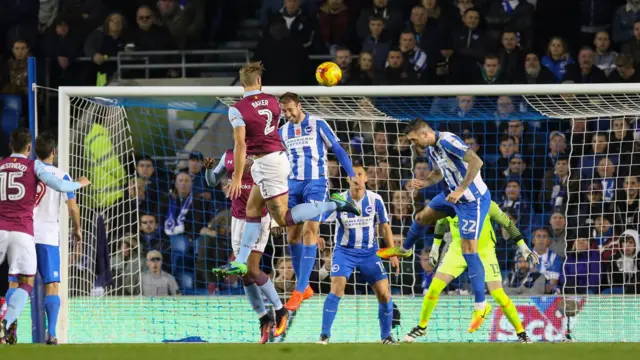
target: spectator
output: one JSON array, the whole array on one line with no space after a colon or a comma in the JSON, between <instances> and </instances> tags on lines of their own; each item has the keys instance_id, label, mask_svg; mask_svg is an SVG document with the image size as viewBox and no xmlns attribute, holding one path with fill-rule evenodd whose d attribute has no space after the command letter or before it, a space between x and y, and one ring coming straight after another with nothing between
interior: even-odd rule
<instances>
[{"instance_id":1,"label":"spectator","mask_svg":"<svg viewBox=\"0 0 640 360\"><path fill-rule=\"evenodd\" d=\"M352 83L352 66L351 51L346 47L337 47L335 53L334 62L341 68L342 76L339 84L343 85Z\"/></svg>"},{"instance_id":2,"label":"spectator","mask_svg":"<svg viewBox=\"0 0 640 360\"><path fill-rule=\"evenodd\" d=\"M148 270L142 274L142 296L160 296L179 295L180 293L176 279L171 275L162 270L162 254L156 250L152 250L146 254L146 265Z\"/></svg>"},{"instance_id":3,"label":"spectator","mask_svg":"<svg viewBox=\"0 0 640 360\"><path fill-rule=\"evenodd\" d=\"M158 51L173 50L177 49L175 41L169 31L165 28L154 23L155 19L155 15L149 6L143 5L138 8L136 12L136 26L132 27L131 42L134 50L139 51ZM160 78L167 77L176 78L179 74L176 69L164 70L151 70L151 77L158 77ZM170 56L150 57L150 64L178 62L180 60Z\"/></svg>"},{"instance_id":4,"label":"spectator","mask_svg":"<svg viewBox=\"0 0 640 360\"><path fill-rule=\"evenodd\" d=\"M454 42L453 46L455 51L474 61L482 61L485 57L487 50L487 45L484 32L479 28L480 22L480 14L478 10L473 8L466 10L462 19L464 24L458 29L453 31L453 36Z\"/></svg>"},{"instance_id":5,"label":"spectator","mask_svg":"<svg viewBox=\"0 0 640 360\"><path fill-rule=\"evenodd\" d=\"M313 73L310 70L310 61L308 55L300 43L290 36L284 19L276 19L270 23L267 30L258 43L254 55L255 59L261 61L265 68L270 70L263 73L262 80L263 85L303 85L309 82L307 74ZM282 56L282 54L288 54L288 56Z\"/></svg>"},{"instance_id":6,"label":"spectator","mask_svg":"<svg viewBox=\"0 0 640 360\"><path fill-rule=\"evenodd\" d=\"M634 23L640 16L640 0L628 0L627 4L620 7L614 14L612 25L612 34L614 43L619 46L627 43L633 39L634 33Z\"/></svg>"},{"instance_id":7,"label":"spectator","mask_svg":"<svg viewBox=\"0 0 640 360\"><path fill-rule=\"evenodd\" d=\"M593 133L591 141L591 147L587 151L587 153L583 155L581 168L583 178L590 179L594 177L594 171L601 158L605 156L608 152L608 142L609 134L605 132L600 132L596 133Z\"/></svg>"},{"instance_id":8,"label":"spectator","mask_svg":"<svg viewBox=\"0 0 640 360\"><path fill-rule=\"evenodd\" d=\"M375 16L372 16L369 20L369 34L365 39L362 45L362 49L373 54L374 69L381 70L385 68L385 62L390 49L391 43L384 31L385 26L383 18Z\"/></svg>"},{"instance_id":9,"label":"spectator","mask_svg":"<svg viewBox=\"0 0 640 360\"><path fill-rule=\"evenodd\" d=\"M516 263L513 270L509 274L507 278L503 282L503 287L508 295L538 296L545 294L545 288L546 278L539 271L531 271L531 264L519 253L516 254Z\"/></svg>"},{"instance_id":10,"label":"spectator","mask_svg":"<svg viewBox=\"0 0 640 360\"><path fill-rule=\"evenodd\" d=\"M510 164L510 160L513 155L518 153L518 149L517 142L516 138L507 134L503 134L500 138L499 152L499 156L497 160L497 167L500 171L507 170Z\"/></svg>"},{"instance_id":11,"label":"spectator","mask_svg":"<svg viewBox=\"0 0 640 360\"><path fill-rule=\"evenodd\" d=\"M189 154L188 163L188 172L191 177L192 181L192 191L195 196L204 198L204 199L209 201L212 200L212 194L206 182L205 171L203 164L204 157L200 151L194 151Z\"/></svg>"},{"instance_id":12,"label":"spectator","mask_svg":"<svg viewBox=\"0 0 640 360\"><path fill-rule=\"evenodd\" d=\"M360 41L364 41L369 35L369 22L372 16L375 16L383 19L385 25L385 29L393 39L399 33L403 24L403 17L401 12L388 6L388 0L372 0L372 7L365 9L361 12L357 21L357 35Z\"/></svg>"},{"instance_id":13,"label":"spectator","mask_svg":"<svg viewBox=\"0 0 640 360\"><path fill-rule=\"evenodd\" d=\"M634 143L635 141L633 132L630 129L630 125L625 117L614 117L611 121L609 143L609 153L619 155L620 159L619 163L622 165L628 165L632 163L632 158L634 151Z\"/></svg>"},{"instance_id":14,"label":"spectator","mask_svg":"<svg viewBox=\"0 0 640 360\"><path fill-rule=\"evenodd\" d=\"M608 34L607 31L611 26L612 19L616 8L616 4L617 0L580 0L580 25L581 37L580 46L588 45L593 43L594 36L601 32Z\"/></svg>"},{"instance_id":15,"label":"spectator","mask_svg":"<svg viewBox=\"0 0 640 360\"><path fill-rule=\"evenodd\" d=\"M119 247L115 254L111 256L110 262L113 279L113 291L115 295L130 295L132 296L139 295L140 287L140 268L141 256L137 238L128 234L118 241Z\"/></svg>"},{"instance_id":16,"label":"spectator","mask_svg":"<svg viewBox=\"0 0 640 360\"><path fill-rule=\"evenodd\" d=\"M545 175L543 181L543 187L539 199L540 203L544 204L544 208L552 212L556 209L560 208L566 204L568 199L568 190L567 188L569 180L569 160L567 156L561 156L556 159L554 167L555 171L548 171Z\"/></svg>"},{"instance_id":17,"label":"spectator","mask_svg":"<svg viewBox=\"0 0 640 360\"><path fill-rule=\"evenodd\" d=\"M615 71L612 71L609 77L609 82L614 83L633 83L640 82L640 73L636 71L633 56L626 54L621 54L616 58Z\"/></svg>"},{"instance_id":18,"label":"spectator","mask_svg":"<svg viewBox=\"0 0 640 360\"><path fill-rule=\"evenodd\" d=\"M50 29L45 32L44 51L45 55L53 60L52 72L51 76L54 80L54 86L61 85L75 85L77 80L71 71L67 71L79 53L79 49L77 43L76 34L71 34L69 26L67 22L64 18L57 18Z\"/></svg>"},{"instance_id":19,"label":"spectator","mask_svg":"<svg viewBox=\"0 0 640 360\"><path fill-rule=\"evenodd\" d=\"M95 28L100 26L104 22L105 16L107 13L102 0L66 0L60 2L61 7L59 13L65 17L69 23L69 27L79 36L78 41L84 43L86 36L92 32Z\"/></svg>"},{"instance_id":20,"label":"spectator","mask_svg":"<svg viewBox=\"0 0 640 360\"><path fill-rule=\"evenodd\" d=\"M414 71L410 70L404 60L402 53L399 48L393 48L388 52L387 61L388 65L386 67L377 77L377 81L374 83L381 85L413 85L419 83Z\"/></svg>"},{"instance_id":21,"label":"spectator","mask_svg":"<svg viewBox=\"0 0 640 360\"><path fill-rule=\"evenodd\" d=\"M417 5L412 8L409 22L407 24L407 29L414 33L417 45L419 47L428 54L432 54L435 53L443 35L440 24L437 20L428 18L426 9L420 5Z\"/></svg>"},{"instance_id":22,"label":"spectator","mask_svg":"<svg viewBox=\"0 0 640 360\"><path fill-rule=\"evenodd\" d=\"M483 64L476 76L474 84L488 85L495 84L506 84L508 80L505 78L503 78L501 67L500 60L496 55L492 55L485 56Z\"/></svg>"},{"instance_id":23,"label":"spectator","mask_svg":"<svg viewBox=\"0 0 640 360\"><path fill-rule=\"evenodd\" d=\"M616 66L616 61L618 54L617 52L611 50L611 43L608 31L600 31L595 34L594 42L595 50L594 64L599 68L604 71L607 76L609 76L615 70Z\"/></svg>"},{"instance_id":24,"label":"spectator","mask_svg":"<svg viewBox=\"0 0 640 360\"><path fill-rule=\"evenodd\" d=\"M580 203L577 213L578 217L578 226L595 226L595 219L598 214L609 213L611 212L611 207L609 203L605 204L602 200L603 196L602 188L602 184L596 181L586 184L586 191L584 191L584 199Z\"/></svg>"},{"instance_id":25,"label":"spectator","mask_svg":"<svg viewBox=\"0 0 640 360\"><path fill-rule=\"evenodd\" d=\"M7 60L2 66L0 77L0 85L1 93L8 94L16 94L26 96L28 83L27 59L30 51L27 42L24 40L17 40L13 42L12 49L12 57ZM26 98L22 101L26 102Z\"/></svg>"},{"instance_id":26,"label":"spectator","mask_svg":"<svg viewBox=\"0 0 640 360\"><path fill-rule=\"evenodd\" d=\"M349 17L348 9L343 0L327 0L325 4L320 7L319 18L319 25L321 38L325 46L332 54L337 46L346 45L348 37Z\"/></svg>"},{"instance_id":27,"label":"spectator","mask_svg":"<svg viewBox=\"0 0 640 360\"><path fill-rule=\"evenodd\" d=\"M614 235L613 218L612 214L594 214L595 218L594 225L592 231L592 243L596 243L595 244L601 254L604 250L606 245L610 243Z\"/></svg>"},{"instance_id":28,"label":"spectator","mask_svg":"<svg viewBox=\"0 0 640 360\"><path fill-rule=\"evenodd\" d=\"M169 203L165 207L164 233L170 237L172 274L177 278L181 288L192 290L195 284L194 264L195 256L198 252L198 244L195 240L201 228L206 226L205 218L206 214L206 204L203 199L195 196L192 191L192 181L190 175L185 172L180 172L176 177L174 187L169 196Z\"/></svg>"},{"instance_id":29,"label":"spectator","mask_svg":"<svg viewBox=\"0 0 640 360\"><path fill-rule=\"evenodd\" d=\"M408 191L402 190L393 191L391 209L391 226L394 234L401 234L406 237L413 219L412 220L413 209L411 195Z\"/></svg>"},{"instance_id":30,"label":"spectator","mask_svg":"<svg viewBox=\"0 0 640 360\"><path fill-rule=\"evenodd\" d=\"M223 265L227 261L231 244L231 212L227 209L217 213L208 223L207 226L200 229L199 235L196 241L198 244L198 251L196 263L196 277L199 282L207 284L209 293L214 293L213 287L218 280L216 275L209 270ZM229 181L225 177L224 181Z\"/></svg>"},{"instance_id":31,"label":"spectator","mask_svg":"<svg viewBox=\"0 0 640 360\"><path fill-rule=\"evenodd\" d=\"M285 296L291 293L295 288L295 281L293 267L291 259L287 257L279 259L275 267L275 271L271 274L273 283L275 287L279 294L284 294Z\"/></svg>"},{"instance_id":32,"label":"spectator","mask_svg":"<svg viewBox=\"0 0 640 360\"><path fill-rule=\"evenodd\" d=\"M538 255L540 260L537 266L537 271L541 273L546 279L545 290L546 295L555 293L558 285L562 268L563 259L551 250L550 249L551 242L549 229L543 228L539 228L533 232L533 251Z\"/></svg>"},{"instance_id":33,"label":"spectator","mask_svg":"<svg viewBox=\"0 0 640 360\"><path fill-rule=\"evenodd\" d=\"M556 83L559 81L547 66L541 66L540 60L535 53L530 53L526 55L524 65L524 72L520 72L520 77L516 81L516 83L527 84L549 84Z\"/></svg>"},{"instance_id":34,"label":"spectator","mask_svg":"<svg viewBox=\"0 0 640 360\"><path fill-rule=\"evenodd\" d=\"M481 149L477 139L473 136L467 135L463 139L468 148L475 152L477 154L479 154L480 150Z\"/></svg>"},{"instance_id":35,"label":"spectator","mask_svg":"<svg viewBox=\"0 0 640 360\"><path fill-rule=\"evenodd\" d=\"M562 81L571 81L574 83L603 83L607 82L607 77L604 71L598 68L594 63L594 53L592 49L588 47L583 47L578 54L578 64L571 64L566 67L566 72Z\"/></svg>"},{"instance_id":36,"label":"spectator","mask_svg":"<svg viewBox=\"0 0 640 360\"><path fill-rule=\"evenodd\" d=\"M573 243L572 250L567 252L567 257L563 268L564 284L563 289L565 294L578 294L597 293L600 285L601 268L600 255L596 249L592 251L588 228L579 228L577 232L576 239Z\"/></svg>"},{"instance_id":37,"label":"spectator","mask_svg":"<svg viewBox=\"0 0 640 360\"><path fill-rule=\"evenodd\" d=\"M547 163L544 168L550 168L554 166L557 159L562 156L566 154L566 137L562 132L558 131L552 131L549 137L549 150L547 156Z\"/></svg>"},{"instance_id":38,"label":"spectator","mask_svg":"<svg viewBox=\"0 0 640 360\"><path fill-rule=\"evenodd\" d=\"M532 49L533 43L533 39L534 17L535 7L526 0L505 0L500 2L493 1L484 17L487 25L489 41L493 43L497 43L503 30L507 29L516 33L519 40L519 44L526 49Z\"/></svg>"},{"instance_id":39,"label":"spectator","mask_svg":"<svg viewBox=\"0 0 640 360\"><path fill-rule=\"evenodd\" d=\"M374 76L373 59L373 54L366 51L362 51L359 56L358 65L359 65L353 77L352 76L353 85L359 85L364 86L369 85L373 85Z\"/></svg>"},{"instance_id":40,"label":"spectator","mask_svg":"<svg viewBox=\"0 0 640 360\"><path fill-rule=\"evenodd\" d=\"M547 67L554 75L556 78L557 82L561 81L565 75L567 66L574 63L574 62L569 53L565 42L562 38L556 37L552 37L548 44L547 54L543 57L541 62L543 66Z\"/></svg>"},{"instance_id":41,"label":"spectator","mask_svg":"<svg viewBox=\"0 0 640 360\"><path fill-rule=\"evenodd\" d=\"M421 78L425 75L425 71L427 66L427 56L425 52L417 46L415 35L411 30L406 30L401 33L399 41L400 47L404 57L412 67L413 70L416 74L417 78Z\"/></svg>"},{"instance_id":42,"label":"spectator","mask_svg":"<svg viewBox=\"0 0 640 360\"><path fill-rule=\"evenodd\" d=\"M514 82L517 78L521 77L520 73L522 72L522 65L524 61L524 54L518 45L517 34L511 31L505 31L502 35L502 48L500 52L500 62L502 71L508 83Z\"/></svg>"},{"instance_id":43,"label":"spectator","mask_svg":"<svg viewBox=\"0 0 640 360\"><path fill-rule=\"evenodd\" d=\"M183 7L175 0L158 0L157 5L159 12L159 24L167 28L175 40L178 48L183 49L197 48L203 44L203 32L207 15L205 9L207 0L191 0Z\"/></svg>"},{"instance_id":44,"label":"spectator","mask_svg":"<svg viewBox=\"0 0 640 360\"><path fill-rule=\"evenodd\" d=\"M612 160L608 157L601 157L596 168L598 181L602 184L603 188L603 200L606 202L610 202L614 200L615 195L617 178L616 177L616 166Z\"/></svg>"},{"instance_id":45,"label":"spectator","mask_svg":"<svg viewBox=\"0 0 640 360\"><path fill-rule=\"evenodd\" d=\"M633 27L633 38L627 43L622 46L622 52L631 55L634 59L634 63L636 66L640 65L640 19L634 22Z\"/></svg>"},{"instance_id":46,"label":"spectator","mask_svg":"<svg viewBox=\"0 0 640 360\"><path fill-rule=\"evenodd\" d=\"M628 229L634 228L637 229L640 223L640 181L638 180L638 176L631 175L624 177L623 185L622 189L617 190L615 206L616 221L614 222L619 226Z\"/></svg>"},{"instance_id":47,"label":"spectator","mask_svg":"<svg viewBox=\"0 0 640 360\"><path fill-rule=\"evenodd\" d=\"M453 40L448 37L444 37L439 47L440 51L432 55L430 60L428 58L428 68L431 76L428 76L429 83L434 85L439 84L452 84L461 83L463 79L458 79L461 74L460 68L463 64L460 54L454 52Z\"/></svg>"},{"instance_id":48,"label":"spectator","mask_svg":"<svg viewBox=\"0 0 640 360\"><path fill-rule=\"evenodd\" d=\"M521 186L519 181L515 180L509 180L504 189L501 208L507 212L512 212L517 215L520 224L525 226L528 225L531 213L531 207L528 199L521 194Z\"/></svg>"},{"instance_id":49,"label":"spectator","mask_svg":"<svg viewBox=\"0 0 640 360\"><path fill-rule=\"evenodd\" d=\"M500 178L502 179L502 184L506 184L509 180L515 180L519 182L524 189L528 192L534 190L534 184L531 182L534 176L531 170L527 166L527 162L523 158L521 154L517 153L510 157L509 162L509 167L500 174ZM500 186L503 187L504 185Z\"/></svg>"},{"instance_id":50,"label":"spectator","mask_svg":"<svg viewBox=\"0 0 640 360\"><path fill-rule=\"evenodd\" d=\"M94 66L90 75L93 76L93 71L99 73L106 74L109 78L116 70L116 63L108 61L110 57L116 57L119 52L125 49L126 41L124 38L127 26L124 17L118 13L112 13L107 17L103 26L96 29L90 33L85 42L84 47L84 51L85 55L93 60Z\"/></svg>"},{"instance_id":51,"label":"spectator","mask_svg":"<svg viewBox=\"0 0 640 360\"><path fill-rule=\"evenodd\" d=\"M549 220L550 228L550 235L551 241L550 250L556 253L559 257L566 258L566 232L567 222L564 213L557 209L551 216Z\"/></svg>"},{"instance_id":52,"label":"spectator","mask_svg":"<svg viewBox=\"0 0 640 360\"><path fill-rule=\"evenodd\" d=\"M290 36L291 38L300 43L305 50L309 51L312 47L315 34L316 25L314 18L308 15L301 7L301 0L285 0L284 5L278 12L272 15L272 19L284 20Z\"/></svg>"},{"instance_id":53,"label":"spectator","mask_svg":"<svg viewBox=\"0 0 640 360\"><path fill-rule=\"evenodd\" d=\"M162 233L155 215L147 213L140 214L140 230L139 237L143 253L146 253L152 250L157 250L163 254L170 255L170 245L168 240ZM170 272L170 266L163 270Z\"/></svg>"},{"instance_id":54,"label":"spectator","mask_svg":"<svg viewBox=\"0 0 640 360\"><path fill-rule=\"evenodd\" d=\"M639 254L640 250L640 244L638 231L634 230L625 230L618 239L619 243L613 256L609 261L603 260L602 267L603 274L607 281L603 284L602 289L607 288L613 293L636 294L640 293L640 258Z\"/></svg>"}]
</instances>

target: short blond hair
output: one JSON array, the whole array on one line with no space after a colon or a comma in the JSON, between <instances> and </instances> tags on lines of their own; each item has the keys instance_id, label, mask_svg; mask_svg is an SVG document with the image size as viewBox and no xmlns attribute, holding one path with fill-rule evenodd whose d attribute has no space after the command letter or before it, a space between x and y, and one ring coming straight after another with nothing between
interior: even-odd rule
<instances>
[{"instance_id":1,"label":"short blond hair","mask_svg":"<svg viewBox=\"0 0 640 360\"><path fill-rule=\"evenodd\" d=\"M261 77L264 70L264 67L261 62L251 62L245 65L239 70L239 74L240 80L243 86L250 86L257 85L257 79L259 75Z\"/></svg>"}]
</instances>

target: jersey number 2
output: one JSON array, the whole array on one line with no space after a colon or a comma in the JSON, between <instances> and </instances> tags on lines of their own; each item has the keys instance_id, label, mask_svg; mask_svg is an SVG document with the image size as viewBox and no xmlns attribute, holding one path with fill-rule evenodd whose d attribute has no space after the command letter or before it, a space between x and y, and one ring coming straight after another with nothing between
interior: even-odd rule
<instances>
[{"instance_id":1,"label":"jersey number 2","mask_svg":"<svg viewBox=\"0 0 640 360\"><path fill-rule=\"evenodd\" d=\"M2 172L0 175L0 201L14 201L21 200L25 195L25 189L24 185L20 183L15 181L17 177L18 178L22 177L23 173L14 172L10 173ZM9 189L17 190L17 193L8 195L7 193Z\"/></svg>"},{"instance_id":2,"label":"jersey number 2","mask_svg":"<svg viewBox=\"0 0 640 360\"><path fill-rule=\"evenodd\" d=\"M264 131L264 135L267 135L273 132L276 128L277 127L272 124L273 120L273 114L270 110L266 109L262 109L258 110L258 114L259 114L266 117L266 123Z\"/></svg>"}]
</instances>

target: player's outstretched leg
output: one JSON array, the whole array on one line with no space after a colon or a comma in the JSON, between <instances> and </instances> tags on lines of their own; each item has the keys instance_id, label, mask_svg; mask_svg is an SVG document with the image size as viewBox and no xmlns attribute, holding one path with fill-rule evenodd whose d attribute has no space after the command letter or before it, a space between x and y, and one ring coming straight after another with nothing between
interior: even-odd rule
<instances>
[{"instance_id":1,"label":"player's outstretched leg","mask_svg":"<svg viewBox=\"0 0 640 360\"><path fill-rule=\"evenodd\" d=\"M379 249L376 254L379 258L388 259L395 256L402 257L410 257L413 253L413 248L416 242L424 236L426 227L427 224L431 224L442 218L447 216L447 214L433 209L428 206L416 215L402 246L399 246L388 248Z\"/></svg>"},{"instance_id":2,"label":"player's outstretched leg","mask_svg":"<svg viewBox=\"0 0 640 360\"><path fill-rule=\"evenodd\" d=\"M282 226L292 226L315 218L327 212L331 212L335 211L340 212L345 212L359 216L362 214L360 210L353 201L349 201L339 194L332 194L329 202L325 202L305 203L297 205L288 211L285 216L285 224L278 224ZM273 216L276 220L279 218Z\"/></svg>"},{"instance_id":3,"label":"player's outstretched leg","mask_svg":"<svg viewBox=\"0 0 640 360\"><path fill-rule=\"evenodd\" d=\"M507 318L514 328L518 337L519 342L524 343L532 343L532 340L528 336L522 325L520 320L519 315L515 306L511 300L506 294L500 283L498 281L497 287L489 292L493 298L500 307ZM491 282L487 284L491 290L492 285Z\"/></svg>"},{"instance_id":4,"label":"player's outstretched leg","mask_svg":"<svg viewBox=\"0 0 640 360\"><path fill-rule=\"evenodd\" d=\"M432 281L423 299L420 317L419 324L403 337L405 342L415 342L417 337L425 336L427 326L433 312L436 307L439 300L439 296L446 287L449 282L441 279L442 275L443 274L437 273L435 278ZM445 275L443 276L447 277L449 276ZM447 279L450 281L451 278Z\"/></svg>"}]
</instances>

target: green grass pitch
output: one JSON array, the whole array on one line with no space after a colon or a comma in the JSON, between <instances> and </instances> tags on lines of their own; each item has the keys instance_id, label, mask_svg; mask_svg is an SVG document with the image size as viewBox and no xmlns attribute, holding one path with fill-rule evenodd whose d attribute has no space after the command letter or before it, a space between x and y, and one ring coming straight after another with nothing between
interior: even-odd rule
<instances>
[{"instance_id":1,"label":"green grass pitch","mask_svg":"<svg viewBox=\"0 0 640 360\"><path fill-rule=\"evenodd\" d=\"M419 360L477 360L482 359L499 360L503 359L524 360L570 360L637 359L640 353L640 344L628 343L579 343L565 344L542 343L525 345L517 343L503 344L471 344L467 343L431 344L401 344L397 346L374 344L331 344L327 346L312 344L274 344L270 345L236 344L172 344L91 345L62 345L58 347L49 347L41 345L21 345L1 347L0 353L1 359L92 360L203 360L219 359L242 360L364 360L380 359Z\"/></svg>"}]
</instances>

